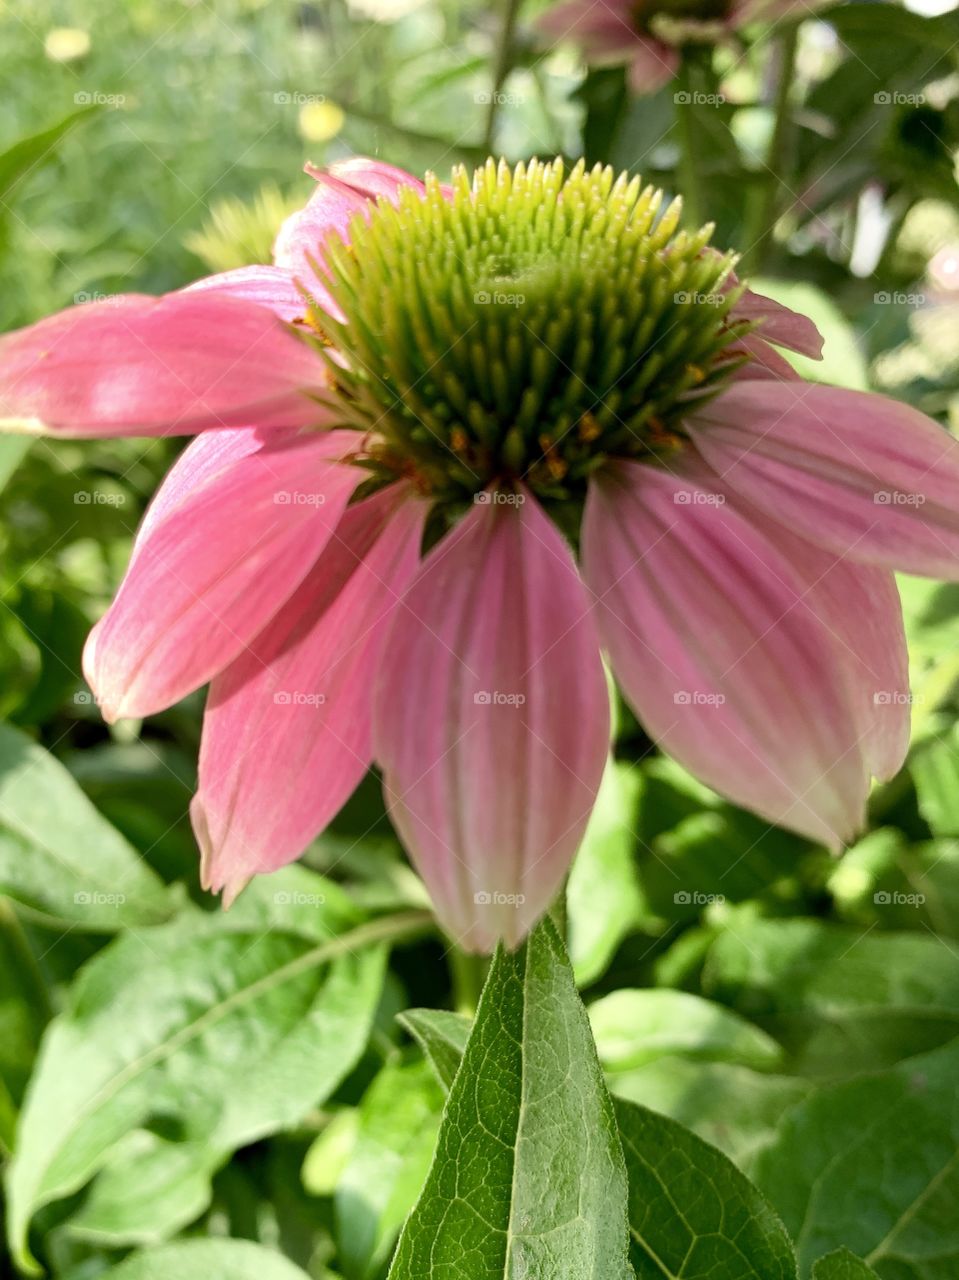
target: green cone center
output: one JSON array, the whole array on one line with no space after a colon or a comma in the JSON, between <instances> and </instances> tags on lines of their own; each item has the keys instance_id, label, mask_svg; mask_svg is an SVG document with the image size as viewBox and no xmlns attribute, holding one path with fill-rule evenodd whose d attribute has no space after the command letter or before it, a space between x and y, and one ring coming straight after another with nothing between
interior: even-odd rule
<instances>
[{"instance_id":1,"label":"green cone center","mask_svg":"<svg viewBox=\"0 0 959 1280\"><path fill-rule=\"evenodd\" d=\"M680 202L666 205L660 192L605 167L587 171L580 163L567 176L560 161L509 167L489 161L472 175L456 172L451 197L431 178L425 196L405 188L397 206L378 204L370 219L354 218L348 246L337 238L324 247L330 291L346 317L342 324L315 317L333 342L328 359L343 420L367 433L368 465L388 479L403 473L439 502L459 503L491 485L525 485L547 502L579 497L591 472L613 456L653 460L681 443L683 416L717 391L741 361L731 348L749 325L729 320L738 292L727 286L733 258L706 250L711 227L692 234L678 229Z\"/></svg>"}]
</instances>

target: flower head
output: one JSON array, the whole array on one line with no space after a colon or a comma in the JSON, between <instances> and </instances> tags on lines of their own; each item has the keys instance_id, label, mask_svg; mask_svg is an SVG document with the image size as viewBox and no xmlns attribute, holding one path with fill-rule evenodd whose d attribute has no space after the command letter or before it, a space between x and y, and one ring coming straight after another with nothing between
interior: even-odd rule
<instances>
[{"instance_id":1,"label":"flower head","mask_svg":"<svg viewBox=\"0 0 959 1280\"><path fill-rule=\"evenodd\" d=\"M278 235L274 265L226 272L159 300L135 297L71 310L0 340L0 411L11 427L63 435L196 433L149 507L116 600L90 636L84 667L108 718L153 713L209 681L194 818L206 886L232 897L251 876L288 863L327 825L372 763L379 764L395 824L453 938L474 950L518 942L550 903L581 840L607 759L609 724L602 651L649 734L711 786L769 819L837 848L860 827L871 777L895 773L907 747L909 697L895 569L955 578L959 561L959 444L927 417L889 399L802 382L776 348L821 353L812 323L743 287L703 231L678 230L678 208L629 178L555 164L487 165L445 187L366 160L317 171L314 196Z\"/></svg>"}]
</instances>

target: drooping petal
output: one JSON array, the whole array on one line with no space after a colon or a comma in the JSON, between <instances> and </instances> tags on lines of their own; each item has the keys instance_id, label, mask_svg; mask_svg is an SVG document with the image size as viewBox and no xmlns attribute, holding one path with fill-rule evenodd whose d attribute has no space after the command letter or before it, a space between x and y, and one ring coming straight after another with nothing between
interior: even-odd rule
<instances>
[{"instance_id":1,"label":"drooping petal","mask_svg":"<svg viewBox=\"0 0 959 1280\"><path fill-rule=\"evenodd\" d=\"M357 440L355 432L313 433L229 458L216 476L208 475L194 490L153 521L147 537L139 542L126 576L109 611L90 634L84 656L84 671L106 719L153 714L199 687L235 659L272 618L310 570L336 526L349 497L364 473L339 460Z\"/></svg>"},{"instance_id":2,"label":"drooping petal","mask_svg":"<svg viewBox=\"0 0 959 1280\"><path fill-rule=\"evenodd\" d=\"M583 562L585 579L598 598L600 627L618 679L645 727L684 766L725 795L765 817L835 847L853 836L862 820L869 781L858 722L832 640L804 597L804 583L780 550L721 498L686 478L643 464L625 464L591 484L583 524Z\"/></svg>"},{"instance_id":3,"label":"drooping petal","mask_svg":"<svg viewBox=\"0 0 959 1280\"><path fill-rule=\"evenodd\" d=\"M334 816L362 778L371 761L372 680L387 623L418 564L424 514L423 503L386 491L348 509L318 563L273 620L212 684L204 718L198 790L191 812L203 856L203 885L231 899L252 874L276 869L297 857Z\"/></svg>"},{"instance_id":4,"label":"drooping petal","mask_svg":"<svg viewBox=\"0 0 959 1280\"><path fill-rule=\"evenodd\" d=\"M632 17L631 6L621 0L613 0L609 3L597 4L589 0L565 0L545 10L536 20L536 27L555 41L569 40L577 43L591 59L616 56L618 61L626 61L639 37Z\"/></svg>"},{"instance_id":5,"label":"drooping petal","mask_svg":"<svg viewBox=\"0 0 959 1280\"><path fill-rule=\"evenodd\" d=\"M582 836L603 771L609 736L608 701L595 627L570 552L556 529L529 494L519 505L479 504L430 553L398 612L385 645L376 696L374 743L395 825L431 893L439 918L459 946L489 951L500 937L515 947L554 897Z\"/></svg>"},{"instance_id":6,"label":"drooping petal","mask_svg":"<svg viewBox=\"0 0 959 1280\"><path fill-rule=\"evenodd\" d=\"M222 295L241 298L267 308L284 321L290 323L303 320L308 312L308 305L290 270L274 266L248 266L204 277L187 286L182 292L214 292ZM328 296L321 286L322 293L321 304Z\"/></svg>"},{"instance_id":7,"label":"drooping petal","mask_svg":"<svg viewBox=\"0 0 959 1280\"><path fill-rule=\"evenodd\" d=\"M750 356L750 361L733 374L735 380L751 380L802 381L802 377L776 349L756 333L752 333L740 338L730 350L729 354L745 352Z\"/></svg>"},{"instance_id":8,"label":"drooping petal","mask_svg":"<svg viewBox=\"0 0 959 1280\"><path fill-rule=\"evenodd\" d=\"M901 602L893 573L831 552L790 531L780 522L744 500L701 463L685 467L683 473L707 490L720 492L745 515L750 524L777 546L802 581L806 603L833 639L835 659L846 674L852 708L858 718L860 737L871 773L884 782L900 770L909 747L910 727L909 665Z\"/></svg>"},{"instance_id":9,"label":"drooping petal","mask_svg":"<svg viewBox=\"0 0 959 1280\"><path fill-rule=\"evenodd\" d=\"M823 339L813 321L807 317L764 295L747 288L731 313L734 319L746 319L761 322L756 334L767 342L789 349L815 360L822 359ZM726 282L727 289L733 287L737 282L735 275L731 273Z\"/></svg>"},{"instance_id":10,"label":"drooping petal","mask_svg":"<svg viewBox=\"0 0 959 1280\"><path fill-rule=\"evenodd\" d=\"M0 429L67 436L156 435L192 434L207 428L248 424L294 426L322 423L328 415L307 395L325 382L324 366L316 352L264 308L236 297L179 292L156 298L130 294L96 304L79 305L0 338Z\"/></svg>"},{"instance_id":11,"label":"drooping petal","mask_svg":"<svg viewBox=\"0 0 959 1280\"><path fill-rule=\"evenodd\" d=\"M949 579L959 577L959 442L920 411L882 396L818 385L743 381L735 384L688 420L689 431L704 458L731 486L768 513L815 542L835 552L889 568Z\"/></svg>"}]
</instances>

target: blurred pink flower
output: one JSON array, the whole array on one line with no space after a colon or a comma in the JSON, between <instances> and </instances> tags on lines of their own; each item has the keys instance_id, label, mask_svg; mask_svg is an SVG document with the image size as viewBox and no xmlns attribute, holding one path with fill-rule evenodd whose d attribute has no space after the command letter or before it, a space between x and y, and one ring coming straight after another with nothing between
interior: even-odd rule
<instances>
[{"instance_id":1,"label":"blurred pink flower","mask_svg":"<svg viewBox=\"0 0 959 1280\"><path fill-rule=\"evenodd\" d=\"M279 233L274 265L232 271L158 299L134 296L73 308L0 339L0 413L7 427L65 437L196 433L148 508L119 594L88 640L84 669L107 719L153 714L210 681L193 814L206 886L231 900L251 876L291 862L337 813L373 761L381 766L393 818L450 934L468 949L518 942L555 896L583 835L608 754L609 716L601 647L646 730L683 764L730 799L835 849L856 835L873 775L887 779L901 766L908 740L909 697L901 613L892 569L955 579L959 565L959 444L928 417L888 398L802 382L771 344L818 357L822 343L811 321L747 291L733 314L764 321L740 346L749 361L716 397L688 412L683 441L658 465L615 459L590 474L579 561L521 475L481 491L463 518L421 554L430 499L409 476L358 499L369 441L341 425L304 296L329 301L320 272L330 229L347 235L350 221L418 181L382 163L356 159L319 174L312 199Z\"/></svg>"},{"instance_id":2,"label":"blurred pink flower","mask_svg":"<svg viewBox=\"0 0 959 1280\"><path fill-rule=\"evenodd\" d=\"M555 44L568 39L579 46L586 61L595 66L626 64L631 90L637 94L654 93L672 80L679 69L681 47L688 43L715 43L732 35L735 31L753 21L773 22L793 16L804 17L826 0L629 0L563 0L540 15L536 26Z\"/></svg>"}]
</instances>

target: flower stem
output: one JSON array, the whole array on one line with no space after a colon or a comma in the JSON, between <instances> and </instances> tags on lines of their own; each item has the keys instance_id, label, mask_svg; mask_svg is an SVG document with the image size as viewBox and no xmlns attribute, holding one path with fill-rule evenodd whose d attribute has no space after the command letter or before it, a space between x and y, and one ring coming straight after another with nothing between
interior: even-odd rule
<instances>
[{"instance_id":1,"label":"flower stem","mask_svg":"<svg viewBox=\"0 0 959 1280\"><path fill-rule=\"evenodd\" d=\"M488 966L488 957L464 952L454 945L448 954L448 958L452 982L454 1007L457 1012L471 1016L475 1014L487 974Z\"/></svg>"},{"instance_id":2,"label":"flower stem","mask_svg":"<svg viewBox=\"0 0 959 1280\"><path fill-rule=\"evenodd\" d=\"M751 222L744 255L749 271L758 271L762 266L771 242L773 228L779 213L778 206L783 188L788 190L788 181L792 166L790 162L792 125L791 96L795 71L799 26L794 23L782 36L776 56L778 61L778 80L774 105L774 128L765 163L767 172L758 197L755 214Z\"/></svg>"},{"instance_id":3,"label":"flower stem","mask_svg":"<svg viewBox=\"0 0 959 1280\"><path fill-rule=\"evenodd\" d=\"M513 39L519 11L522 0L504 0L504 11L497 44L494 65L492 91L489 100L483 144L484 150L489 154L493 149L495 138L498 110L502 96L502 90L512 68L513 56Z\"/></svg>"},{"instance_id":4,"label":"flower stem","mask_svg":"<svg viewBox=\"0 0 959 1280\"><path fill-rule=\"evenodd\" d=\"M680 140L679 181L687 225L698 228L702 222L702 205L699 170L696 152L696 109L691 56L684 51L677 79L679 90L675 96L676 109Z\"/></svg>"}]
</instances>

